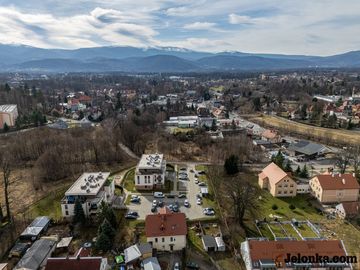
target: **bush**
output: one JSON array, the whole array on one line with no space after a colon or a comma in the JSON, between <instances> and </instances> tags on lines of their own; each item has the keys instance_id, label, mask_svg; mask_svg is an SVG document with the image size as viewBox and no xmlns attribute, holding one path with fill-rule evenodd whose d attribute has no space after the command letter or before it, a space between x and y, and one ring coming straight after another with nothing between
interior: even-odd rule
<instances>
[{"instance_id":1,"label":"bush","mask_svg":"<svg viewBox=\"0 0 360 270\"><path fill-rule=\"evenodd\" d=\"M289 208L292 210L296 209L296 208L292 203L291 205L290 203Z\"/></svg>"},{"instance_id":2,"label":"bush","mask_svg":"<svg viewBox=\"0 0 360 270\"><path fill-rule=\"evenodd\" d=\"M273 204L272 207L273 210L277 210L278 208L279 207L275 204Z\"/></svg>"}]
</instances>

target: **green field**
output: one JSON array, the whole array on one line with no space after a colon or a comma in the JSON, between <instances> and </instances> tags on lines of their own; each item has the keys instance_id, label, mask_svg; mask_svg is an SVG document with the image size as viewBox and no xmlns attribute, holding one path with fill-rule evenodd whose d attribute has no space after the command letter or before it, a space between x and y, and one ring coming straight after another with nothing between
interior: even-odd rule
<instances>
[{"instance_id":1,"label":"green field","mask_svg":"<svg viewBox=\"0 0 360 270\"><path fill-rule=\"evenodd\" d=\"M291 224L282 224L283 228L286 230L288 237L292 237L298 239L296 240L301 240L300 236L298 234L293 228Z\"/></svg>"},{"instance_id":2,"label":"green field","mask_svg":"<svg viewBox=\"0 0 360 270\"><path fill-rule=\"evenodd\" d=\"M301 234L304 238L308 237L312 238L317 237L317 234L306 224L303 224L299 225L298 229Z\"/></svg>"}]
</instances>

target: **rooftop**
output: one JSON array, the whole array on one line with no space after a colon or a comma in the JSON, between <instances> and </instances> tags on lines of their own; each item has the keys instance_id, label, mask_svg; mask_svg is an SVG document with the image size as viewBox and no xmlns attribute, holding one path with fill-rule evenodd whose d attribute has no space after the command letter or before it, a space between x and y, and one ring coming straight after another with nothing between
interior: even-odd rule
<instances>
[{"instance_id":1,"label":"rooftop","mask_svg":"<svg viewBox=\"0 0 360 270\"><path fill-rule=\"evenodd\" d=\"M17 109L17 105L13 104L7 104L5 105L0 105L0 112L8 112L8 113L13 111Z\"/></svg>"},{"instance_id":2,"label":"rooftop","mask_svg":"<svg viewBox=\"0 0 360 270\"><path fill-rule=\"evenodd\" d=\"M110 174L109 172L97 172L95 173L83 173L70 188L66 191L65 195L68 196L85 195L94 196L98 194L98 193L105 183Z\"/></svg>"},{"instance_id":3,"label":"rooftop","mask_svg":"<svg viewBox=\"0 0 360 270\"><path fill-rule=\"evenodd\" d=\"M74 257L70 258L68 257L65 257L61 258L48 258L45 270L100 270L100 266L102 262L102 258L100 257Z\"/></svg>"},{"instance_id":4,"label":"rooftop","mask_svg":"<svg viewBox=\"0 0 360 270\"><path fill-rule=\"evenodd\" d=\"M285 172L278 166L274 163L273 162L266 167L265 167L259 175L262 179L267 178L268 178L270 183L273 185L274 185L288 175L287 174L286 172Z\"/></svg>"},{"instance_id":5,"label":"rooftop","mask_svg":"<svg viewBox=\"0 0 360 270\"><path fill-rule=\"evenodd\" d=\"M307 141L299 141L299 142L292 144L288 147L288 150L290 150L298 152L306 155L310 155L317 154L317 153L325 151L326 149L327 148L322 145L318 144Z\"/></svg>"},{"instance_id":6,"label":"rooftop","mask_svg":"<svg viewBox=\"0 0 360 270\"><path fill-rule=\"evenodd\" d=\"M351 174L321 174L316 176L313 178L317 178L323 190L329 190L348 189L359 189L360 187L360 186L355 177Z\"/></svg>"},{"instance_id":7,"label":"rooftop","mask_svg":"<svg viewBox=\"0 0 360 270\"><path fill-rule=\"evenodd\" d=\"M160 169L162 168L163 158L163 154L143 154L138 164L138 168L141 169Z\"/></svg>"},{"instance_id":8,"label":"rooftop","mask_svg":"<svg viewBox=\"0 0 360 270\"><path fill-rule=\"evenodd\" d=\"M187 230L186 217L184 213L176 213L172 212L166 207L160 208L159 213L155 214L147 215L145 221L145 232L147 237L171 236L182 235L187 235Z\"/></svg>"}]
</instances>

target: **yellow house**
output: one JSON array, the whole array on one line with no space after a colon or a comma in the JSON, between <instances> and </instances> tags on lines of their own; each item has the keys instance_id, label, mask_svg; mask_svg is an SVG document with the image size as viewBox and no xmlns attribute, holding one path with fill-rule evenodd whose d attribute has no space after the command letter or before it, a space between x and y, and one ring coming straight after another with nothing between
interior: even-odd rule
<instances>
[{"instance_id":1,"label":"yellow house","mask_svg":"<svg viewBox=\"0 0 360 270\"><path fill-rule=\"evenodd\" d=\"M291 197L296 196L297 185L295 181L285 172L278 166L274 162L265 167L262 171L258 176L258 182L260 187L268 190L275 197Z\"/></svg>"},{"instance_id":2,"label":"yellow house","mask_svg":"<svg viewBox=\"0 0 360 270\"><path fill-rule=\"evenodd\" d=\"M358 201L359 195L360 186L353 174L323 174L313 177L309 182L312 195L317 198L319 202L324 203L328 203L351 202Z\"/></svg>"}]
</instances>

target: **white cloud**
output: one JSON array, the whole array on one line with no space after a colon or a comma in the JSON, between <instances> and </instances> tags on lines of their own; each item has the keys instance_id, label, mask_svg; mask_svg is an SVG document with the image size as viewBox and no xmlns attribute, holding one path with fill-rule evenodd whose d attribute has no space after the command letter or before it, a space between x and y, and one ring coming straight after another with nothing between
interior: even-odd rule
<instances>
[{"instance_id":1,"label":"white cloud","mask_svg":"<svg viewBox=\"0 0 360 270\"><path fill-rule=\"evenodd\" d=\"M195 22L193 23L184 25L184 27L182 28L189 30L214 30L217 25L216 23L206 22Z\"/></svg>"},{"instance_id":2,"label":"white cloud","mask_svg":"<svg viewBox=\"0 0 360 270\"><path fill-rule=\"evenodd\" d=\"M229 14L229 23L232 24L250 24L254 23L254 21L251 17L247 16L242 16L232 13L233 14Z\"/></svg>"}]
</instances>

